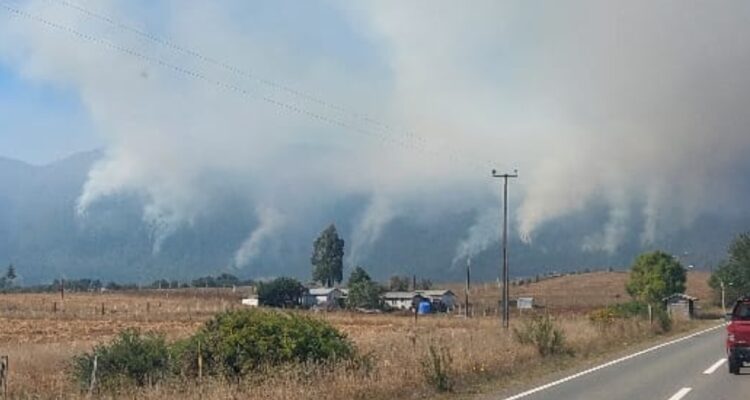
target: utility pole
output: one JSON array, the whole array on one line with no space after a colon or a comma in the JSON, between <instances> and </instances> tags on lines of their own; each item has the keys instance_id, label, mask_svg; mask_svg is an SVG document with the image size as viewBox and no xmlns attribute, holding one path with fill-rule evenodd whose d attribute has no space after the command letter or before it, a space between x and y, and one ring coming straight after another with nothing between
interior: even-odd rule
<instances>
[{"instance_id":1,"label":"utility pole","mask_svg":"<svg viewBox=\"0 0 750 400\"><path fill-rule=\"evenodd\" d=\"M508 178L515 178L519 177L516 169L513 174L498 174L496 170L492 170L492 177L497 178L501 178L504 180L503 199L503 222L502 245L503 258L502 271L502 279L503 283L502 288L502 325L504 329L508 329L509 325L509 274L508 267L507 234L508 204Z\"/></svg>"},{"instance_id":2,"label":"utility pole","mask_svg":"<svg viewBox=\"0 0 750 400\"><path fill-rule=\"evenodd\" d=\"M733 286L732 282L725 283L723 279L720 279L721 296L721 300L723 313L725 315L727 314L726 303L725 293L726 291L726 286Z\"/></svg>"},{"instance_id":3,"label":"utility pole","mask_svg":"<svg viewBox=\"0 0 750 400\"><path fill-rule=\"evenodd\" d=\"M720 280L721 294L721 301L723 314L726 315L726 311L725 292L725 288L724 281L722 280Z\"/></svg>"},{"instance_id":4,"label":"utility pole","mask_svg":"<svg viewBox=\"0 0 750 400\"><path fill-rule=\"evenodd\" d=\"M471 257L467 258L466 270L466 274L465 295L465 317L468 318L469 316L469 301L470 279L470 273L471 261Z\"/></svg>"}]
</instances>

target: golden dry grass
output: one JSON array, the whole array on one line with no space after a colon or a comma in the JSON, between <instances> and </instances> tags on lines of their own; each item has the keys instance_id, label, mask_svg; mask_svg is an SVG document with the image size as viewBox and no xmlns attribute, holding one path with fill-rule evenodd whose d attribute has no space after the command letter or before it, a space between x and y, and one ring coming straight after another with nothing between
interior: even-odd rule
<instances>
[{"instance_id":1,"label":"golden dry grass","mask_svg":"<svg viewBox=\"0 0 750 400\"><path fill-rule=\"evenodd\" d=\"M536 304L552 310L561 311L565 310L583 312L600 307L632 300L625 290L625 285L628 279L628 272L592 272L583 274L569 275L545 279L535 283L511 286L510 291L510 297L533 297ZM498 302L500 298L500 290L496 283L482 283L473 286L470 292L470 303L475 305L475 313L483 315L496 313ZM686 293L700 299L699 306L710 307L712 296L711 290L708 285L709 272L697 271L690 271L688 275ZM464 287L461 283L448 285L456 294L462 305L464 301Z\"/></svg>"},{"instance_id":2,"label":"golden dry grass","mask_svg":"<svg viewBox=\"0 0 750 400\"><path fill-rule=\"evenodd\" d=\"M417 323L409 315L366 315L343 312L315 314L347 333L361 352L372 356L372 369L340 367L333 372L321 366L293 366L255 377L238 386L221 381L191 382L171 382L149 389L135 389L107 397L152 399L177 398L184 400L242 398L273 399L370 399L421 398L434 394L426 383L422 368L429 345L436 345L449 349L452 356L451 373L459 391L466 391L483 382L502 380L508 382L518 379L519 371L542 371L544 363L533 347L517 345L510 332L502 332L495 316L464 319L451 314L420 317ZM241 294L210 290L173 292L159 291L128 293L66 294L64 306L58 294L22 294L0 295L0 353L10 356L10 393L12 398L35 399L86 398L66 375L67 362L75 355L90 350L95 344L105 342L125 328L133 327L162 333L171 339L184 337L196 331L201 324L217 312L235 307ZM562 291L565 287L599 294L599 298L590 297L592 304L607 304L615 286L622 284L622 274L595 273L548 280L522 288L546 296L547 302L560 301L564 309L554 313L557 323L565 332L568 345L575 355L566 359L566 363L574 363L651 337L655 334L646 322L634 320L619 321L605 330L590 323L586 315L572 311ZM701 279L691 275L691 289ZM691 325L679 325L677 329L687 329ZM488 288L486 297L492 296ZM53 313L55 301L58 309Z\"/></svg>"}]
</instances>

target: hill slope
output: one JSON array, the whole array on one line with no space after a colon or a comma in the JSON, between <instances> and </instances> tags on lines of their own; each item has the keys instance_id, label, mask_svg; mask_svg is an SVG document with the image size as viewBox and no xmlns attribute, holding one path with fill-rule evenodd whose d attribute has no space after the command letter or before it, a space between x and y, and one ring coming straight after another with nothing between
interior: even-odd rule
<instances>
[{"instance_id":1,"label":"hill slope","mask_svg":"<svg viewBox=\"0 0 750 400\"><path fill-rule=\"evenodd\" d=\"M629 276L627 272L592 272L548 278L526 284L511 286L510 293L511 298L522 297L533 297L536 304L555 309L587 310L632 300L624 288ZM708 285L710 273L705 271L690 271L688 274L686 294L699 298L699 304L710 308L713 297L712 291ZM477 305L480 309L487 308L495 309L500 297L500 288L494 283L482 283L474 286L470 293L470 302ZM457 284L450 284L449 286L463 303L464 289L463 285Z\"/></svg>"}]
</instances>

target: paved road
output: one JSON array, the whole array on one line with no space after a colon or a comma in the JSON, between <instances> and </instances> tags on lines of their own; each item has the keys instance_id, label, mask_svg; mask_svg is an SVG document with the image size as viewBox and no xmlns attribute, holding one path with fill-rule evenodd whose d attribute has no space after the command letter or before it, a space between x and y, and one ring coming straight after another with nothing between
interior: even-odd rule
<instances>
[{"instance_id":1,"label":"paved road","mask_svg":"<svg viewBox=\"0 0 750 400\"><path fill-rule=\"evenodd\" d=\"M501 396L497 399L520 400L637 400L643 399L664 400L697 400L750 399L750 367L741 369L744 375L737 376L729 374L725 360L724 345L725 329L722 327L662 345L658 348L627 356L604 365L539 386Z\"/></svg>"}]
</instances>

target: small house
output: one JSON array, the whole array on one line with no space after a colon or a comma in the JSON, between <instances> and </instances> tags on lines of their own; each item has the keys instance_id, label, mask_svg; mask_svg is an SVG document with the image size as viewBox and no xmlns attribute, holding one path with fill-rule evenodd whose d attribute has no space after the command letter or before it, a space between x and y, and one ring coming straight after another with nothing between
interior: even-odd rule
<instances>
[{"instance_id":1,"label":"small house","mask_svg":"<svg viewBox=\"0 0 750 400\"><path fill-rule=\"evenodd\" d=\"M258 307L259 305L259 299L256 297L252 297L248 298L245 298L241 300L241 304L246 306L253 307Z\"/></svg>"},{"instance_id":2,"label":"small house","mask_svg":"<svg viewBox=\"0 0 750 400\"><path fill-rule=\"evenodd\" d=\"M665 304L668 312L673 318L680 319L692 319L695 315L695 307L694 303L699 299L679 292L664 298L662 300Z\"/></svg>"},{"instance_id":3,"label":"small house","mask_svg":"<svg viewBox=\"0 0 750 400\"><path fill-rule=\"evenodd\" d=\"M340 304L340 300L342 297L342 293L340 289L336 288L310 288L302 295L301 302L303 307L309 307L338 308Z\"/></svg>"},{"instance_id":4,"label":"small house","mask_svg":"<svg viewBox=\"0 0 750 400\"><path fill-rule=\"evenodd\" d=\"M416 291L417 294L429 300L432 304L434 310L440 312L452 311L456 303L456 295L450 290L439 289L441 290L422 290Z\"/></svg>"},{"instance_id":5,"label":"small house","mask_svg":"<svg viewBox=\"0 0 750 400\"><path fill-rule=\"evenodd\" d=\"M382 295L384 303L391 308L402 310L414 310L418 304L424 300L428 301L431 305L430 309L436 312L444 312L452 310L455 306L456 302L456 296L451 290L418 290L417 291L387 292Z\"/></svg>"},{"instance_id":6,"label":"small house","mask_svg":"<svg viewBox=\"0 0 750 400\"><path fill-rule=\"evenodd\" d=\"M382 295L382 299L387 306L393 309L402 310L406 310L413 309L421 301L423 297L418 294L414 292L401 292L394 291L390 292L387 292Z\"/></svg>"}]
</instances>

